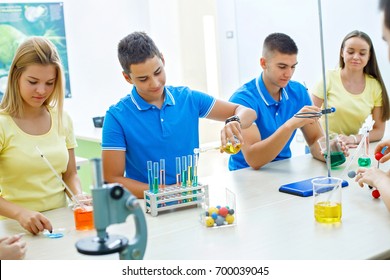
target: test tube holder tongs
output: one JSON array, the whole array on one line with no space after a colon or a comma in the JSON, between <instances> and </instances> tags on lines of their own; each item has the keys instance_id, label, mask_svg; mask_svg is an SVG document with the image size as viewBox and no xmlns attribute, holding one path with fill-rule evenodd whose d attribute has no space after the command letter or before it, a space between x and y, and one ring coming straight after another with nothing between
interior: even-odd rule
<instances>
[{"instance_id":1,"label":"test tube holder tongs","mask_svg":"<svg viewBox=\"0 0 390 280\"><path fill-rule=\"evenodd\" d=\"M196 186L178 186L178 185L167 187L157 193L154 193L149 190L144 191L144 198L146 206L146 213L150 213L155 218L158 214L158 213L163 211L180 208L191 206L197 206L202 204L206 200L208 200L208 185L199 184Z\"/></svg>"},{"instance_id":2,"label":"test tube holder tongs","mask_svg":"<svg viewBox=\"0 0 390 280\"><path fill-rule=\"evenodd\" d=\"M147 228L144 214L137 198L119 184L115 183L111 184L103 184L100 159L92 159L94 164L95 176L95 185L92 190L94 219L94 223L97 233L97 237L89 237L79 240L76 244L77 252L88 255L103 255L115 253L120 253L120 260L136 260L143 259L146 248L147 240ZM129 215L134 215L135 233L133 239L129 241L126 237L117 235L109 235L106 230L109 225L119 223L124 223Z\"/></svg>"}]
</instances>

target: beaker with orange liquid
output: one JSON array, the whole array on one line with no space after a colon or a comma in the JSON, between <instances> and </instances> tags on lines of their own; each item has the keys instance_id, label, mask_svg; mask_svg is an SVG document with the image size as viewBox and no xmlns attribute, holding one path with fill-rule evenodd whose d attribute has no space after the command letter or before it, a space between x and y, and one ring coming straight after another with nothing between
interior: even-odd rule
<instances>
[{"instance_id":1,"label":"beaker with orange liquid","mask_svg":"<svg viewBox=\"0 0 390 280\"><path fill-rule=\"evenodd\" d=\"M77 195L78 200L75 200L81 203L75 203L74 207L73 208L75 223L76 230L90 230L94 229L93 207L92 202L92 197L90 197L83 195Z\"/></svg>"}]
</instances>

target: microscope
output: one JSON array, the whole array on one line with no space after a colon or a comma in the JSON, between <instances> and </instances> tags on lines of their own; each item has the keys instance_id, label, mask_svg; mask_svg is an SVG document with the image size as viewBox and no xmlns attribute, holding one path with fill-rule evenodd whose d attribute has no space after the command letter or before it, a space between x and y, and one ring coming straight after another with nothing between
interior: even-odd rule
<instances>
[{"instance_id":1,"label":"microscope","mask_svg":"<svg viewBox=\"0 0 390 280\"><path fill-rule=\"evenodd\" d=\"M119 253L121 260L142 260L146 249L147 239L147 228L144 214L136 197L117 183L109 184L104 184L103 180L101 164L101 159L92 159L94 170L95 184L92 190L94 223L97 233L97 237L90 237L79 240L76 244L77 252L88 255L103 255L115 253ZM112 224L125 222L129 215L134 215L134 219L136 230L135 235L130 242L126 237L118 235L109 235L105 229Z\"/></svg>"}]
</instances>

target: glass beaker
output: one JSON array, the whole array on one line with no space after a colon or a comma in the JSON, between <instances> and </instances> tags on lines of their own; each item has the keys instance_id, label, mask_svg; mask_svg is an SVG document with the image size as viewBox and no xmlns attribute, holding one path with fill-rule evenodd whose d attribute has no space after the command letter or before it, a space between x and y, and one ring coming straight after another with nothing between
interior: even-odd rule
<instances>
[{"instance_id":1,"label":"glass beaker","mask_svg":"<svg viewBox=\"0 0 390 280\"><path fill-rule=\"evenodd\" d=\"M342 185L341 187L342 179L333 177L325 177L321 178L316 178L312 180L313 187L314 205L314 212L315 220L320 223L336 223L341 221L342 213L341 193Z\"/></svg>"},{"instance_id":2,"label":"glass beaker","mask_svg":"<svg viewBox=\"0 0 390 280\"><path fill-rule=\"evenodd\" d=\"M231 143L231 142L229 139L225 147L222 147L223 151L228 154L237 154L241 149L241 144L237 137L235 135L234 137L235 143Z\"/></svg>"},{"instance_id":3,"label":"glass beaker","mask_svg":"<svg viewBox=\"0 0 390 280\"><path fill-rule=\"evenodd\" d=\"M241 144L239 140L235 135L234 138L235 143L232 143L229 139L227 142L225 146L221 146L219 142L214 142L206 146L201 147L197 148L194 148L194 154L197 154L205 152L212 150L219 150L223 151L228 154L237 154L241 149Z\"/></svg>"},{"instance_id":4,"label":"glass beaker","mask_svg":"<svg viewBox=\"0 0 390 280\"><path fill-rule=\"evenodd\" d=\"M73 208L75 223L76 230L90 230L94 229L93 207L92 202L92 197L87 196L82 194L83 195L76 195L77 201L81 203L79 204L75 203L73 207Z\"/></svg>"},{"instance_id":5,"label":"glass beaker","mask_svg":"<svg viewBox=\"0 0 390 280\"><path fill-rule=\"evenodd\" d=\"M346 160L344 153L341 148L340 144L339 143L338 135L334 133L330 134L329 135L330 151L330 155L331 167L335 167L340 165L344 163ZM321 151L326 159L328 155L328 151L326 139L326 135L317 140L318 144L319 143Z\"/></svg>"}]
</instances>

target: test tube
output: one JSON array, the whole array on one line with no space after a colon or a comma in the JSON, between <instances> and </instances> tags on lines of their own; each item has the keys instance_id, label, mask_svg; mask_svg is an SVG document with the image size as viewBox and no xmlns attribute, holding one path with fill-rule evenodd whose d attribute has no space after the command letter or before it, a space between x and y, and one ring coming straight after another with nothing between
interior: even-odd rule
<instances>
[{"instance_id":1,"label":"test tube","mask_svg":"<svg viewBox=\"0 0 390 280\"><path fill-rule=\"evenodd\" d=\"M194 159L193 174L193 178L192 185L195 187L199 186L198 185L198 177L197 173L198 161L198 156L199 156L198 154L194 154ZM197 190L193 190L192 194L197 194ZM193 200L196 201L197 199L197 197L194 197Z\"/></svg>"},{"instance_id":2,"label":"test tube","mask_svg":"<svg viewBox=\"0 0 390 280\"><path fill-rule=\"evenodd\" d=\"M365 145L365 154L368 158L369 154L369 143L370 145L369 136L369 131L366 132Z\"/></svg>"},{"instance_id":3,"label":"test tube","mask_svg":"<svg viewBox=\"0 0 390 280\"><path fill-rule=\"evenodd\" d=\"M153 182L153 193L156 194L158 193L159 179L159 166L158 162L154 162L153 165L153 171L154 175Z\"/></svg>"},{"instance_id":4,"label":"test tube","mask_svg":"<svg viewBox=\"0 0 390 280\"><path fill-rule=\"evenodd\" d=\"M176 185L179 186L181 185L181 161L180 157L176 157Z\"/></svg>"},{"instance_id":5,"label":"test tube","mask_svg":"<svg viewBox=\"0 0 390 280\"><path fill-rule=\"evenodd\" d=\"M165 159L160 159L160 188L165 188Z\"/></svg>"},{"instance_id":6,"label":"test tube","mask_svg":"<svg viewBox=\"0 0 390 280\"><path fill-rule=\"evenodd\" d=\"M153 192L153 166L152 161L147 161L148 180L149 187L149 191L152 192Z\"/></svg>"},{"instance_id":7,"label":"test tube","mask_svg":"<svg viewBox=\"0 0 390 280\"><path fill-rule=\"evenodd\" d=\"M187 171L187 184L188 186L192 186L193 174L193 160L192 155L188 155L188 160L187 164L188 162Z\"/></svg>"},{"instance_id":8,"label":"test tube","mask_svg":"<svg viewBox=\"0 0 390 280\"><path fill-rule=\"evenodd\" d=\"M181 180L182 182L182 186L185 187L187 186L187 158L186 156L182 156L182 176Z\"/></svg>"},{"instance_id":9,"label":"test tube","mask_svg":"<svg viewBox=\"0 0 390 280\"><path fill-rule=\"evenodd\" d=\"M198 186L198 178L197 171L199 156L198 154L194 154L194 159L193 176L193 186ZM196 191L195 192L196 194Z\"/></svg>"}]
</instances>

